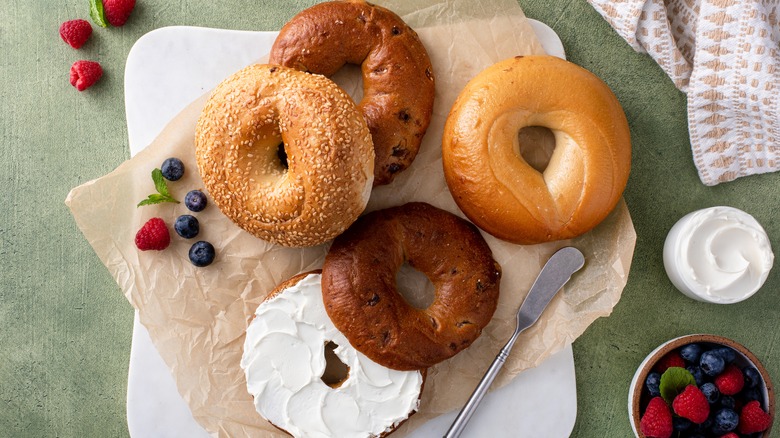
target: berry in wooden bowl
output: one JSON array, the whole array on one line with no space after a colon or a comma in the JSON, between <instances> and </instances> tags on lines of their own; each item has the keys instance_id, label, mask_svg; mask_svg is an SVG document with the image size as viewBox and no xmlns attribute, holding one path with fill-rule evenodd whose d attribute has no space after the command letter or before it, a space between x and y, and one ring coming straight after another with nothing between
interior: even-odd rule
<instances>
[{"instance_id":1,"label":"berry in wooden bowl","mask_svg":"<svg viewBox=\"0 0 780 438\"><path fill-rule=\"evenodd\" d=\"M774 416L774 394L771 381L765 368L753 354L738 342L716 335L696 334L681 337L665 342L649 354L637 369L629 389L628 407L631 424L635 434L638 438L703 437L769 437Z\"/></svg>"}]
</instances>

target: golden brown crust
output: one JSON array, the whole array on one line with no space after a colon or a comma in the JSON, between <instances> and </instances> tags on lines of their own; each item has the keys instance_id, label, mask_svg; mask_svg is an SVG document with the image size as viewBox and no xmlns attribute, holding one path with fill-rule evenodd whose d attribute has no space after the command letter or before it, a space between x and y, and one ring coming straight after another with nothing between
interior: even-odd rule
<instances>
[{"instance_id":1,"label":"golden brown crust","mask_svg":"<svg viewBox=\"0 0 780 438\"><path fill-rule=\"evenodd\" d=\"M271 50L269 62L328 76L332 75L346 63L362 65L364 96L359 106L363 113L372 135L375 151L374 185L388 184L400 172L408 167L416 156L423 136L430 122L435 91L433 71L428 55L417 34L394 13L384 8L358 0L354 1L335 1L318 4L301 12L283 27Z\"/></svg>"},{"instance_id":2,"label":"golden brown crust","mask_svg":"<svg viewBox=\"0 0 780 438\"><path fill-rule=\"evenodd\" d=\"M364 209L370 195L373 177L373 148L369 132L361 115L354 103L336 84L323 76L307 74L286 67L256 64L248 67L231 76L216 87L205 106L196 128L196 153L198 168L207 190L220 210L236 224L259 238L287 246L313 246L330 240L347 228ZM277 155L280 142L284 144L288 168L284 167Z\"/></svg>"},{"instance_id":3,"label":"golden brown crust","mask_svg":"<svg viewBox=\"0 0 780 438\"><path fill-rule=\"evenodd\" d=\"M466 348L480 335L495 311L499 291L500 267L476 227L452 214L424 203L411 203L402 206L373 212L362 217L333 243L324 263L322 280L323 300L331 320L356 349L374 361L387 367L400 370L411 370L429 367L454 355ZM396 291L396 273L404 262L425 274L436 288L434 302L426 309L417 309L409 305Z\"/></svg>"},{"instance_id":4,"label":"golden brown crust","mask_svg":"<svg viewBox=\"0 0 780 438\"><path fill-rule=\"evenodd\" d=\"M630 131L622 108L611 90L596 76L575 64L550 56L528 56L508 59L491 66L469 82L459 96L449 114L444 131L442 149L444 172L450 191L461 210L479 227L498 238L519 244L530 244L575 237L592 229L611 212L619 200L627 182L631 161ZM532 168L519 154L518 131L525 126L542 126L551 129L556 136L556 149L543 175Z\"/></svg>"},{"instance_id":5,"label":"golden brown crust","mask_svg":"<svg viewBox=\"0 0 780 438\"><path fill-rule=\"evenodd\" d=\"M309 275L314 274L321 274L322 270L314 270L298 274L284 281L278 285L267 295L263 301L267 301L285 290L295 285Z\"/></svg>"},{"instance_id":6,"label":"golden brown crust","mask_svg":"<svg viewBox=\"0 0 780 438\"><path fill-rule=\"evenodd\" d=\"M322 270L314 270L298 274L281 283L267 295L263 301L269 300L278 294L295 285L310 274L321 274ZM407 420L418 411L416 410L410 412L408 417L399 423L389 431L381 434L378 438L384 438L391 434L407 421ZM425 369L420 370L422 378L422 382L418 399L421 398L424 389L427 376L427 370ZM292 434L269 421L270 424L279 430L289 435Z\"/></svg>"}]
</instances>

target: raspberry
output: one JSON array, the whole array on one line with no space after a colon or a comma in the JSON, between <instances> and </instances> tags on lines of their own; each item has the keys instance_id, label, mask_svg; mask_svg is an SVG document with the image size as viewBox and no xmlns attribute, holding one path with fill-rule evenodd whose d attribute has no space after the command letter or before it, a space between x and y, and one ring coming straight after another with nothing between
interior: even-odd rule
<instances>
[{"instance_id":1,"label":"raspberry","mask_svg":"<svg viewBox=\"0 0 780 438\"><path fill-rule=\"evenodd\" d=\"M729 432L728 434L724 435L723 435L719 438L740 438L737 434L733 432Z\"/></svg>"},{"instance_id":2,"label":"raspberry","mask_svg":"<svg viewBox=\"0 0 780 438\"><path fill-rule=\"evenodd\" d=\"M68 20L60 25L59 31L61 38L68 44L75 49L79 49L90 37L92 33L92 27L88 21L82 19Z\"/></svg>"},{"instance_id":3,"label":"raspberry","mask_svg":"<svg viewBox=\"0 0 780 438\"><path fill-rule=\"evenodd\" d=\"M685 368L685 363L683 359L678 352L672 351L661 358L655 365L654 370L662 374L670 367L678 367Z\"/></svg>"},{"instance_id":4,"label":"raspberry","mask_svg":"<svg viewBox=\"0 0 780 438\"><path fill-rule=\"evenodd\" d=\"M741 370L733 364L728 364L723 372L715 378L715 383L721 394L728 395L734 395L740 392L744 386L744 378Z\"/></svg>"},{"instance_id":5,"label":"raspberry","mask_svg":"<svg viewBox=\"0 0 780 438\"><path fill-rule=\"evenodd\" d=\"M765 431L771 424L771 418L769 414L764 411L758 401L751 401L742 408L739 419L738 430L739 434L748 434Z\"/></svg>"},{"instance_id":6,"label":"raspberry","mask_svg":"<svg viewBox=\"0 0 780 438\"><path fill-rule=\"evenodd\" d=\"M134 8L136 1L134 0L103 0L103 6L106 19L112 26L119 27L125 24Z\"/></svg>"},{"instance_id":7,"label":"raspberry","mask_svg":"<svg viewBox=\"0 0 780 438\"><path fill-rule=\"evenodd\" d=\"M137 233L135 237L135 243L139 250L145 251L148 250L162 250L168 247L170 243L170 234L164 221L160 218L150 218Z\"/></svg>"},{"instance_id":8,"label":"raspberry","mask_svg":"<svg viewBox=\"0 0 780 438\"><path fill-rule=\"evenodd\" d=\"M651 399L640 421L640 430L647 438L667 438L671 437L673 430L672 414L662 397L658 396Z\"/></svg>"},{"instance_id":9,"label":"raspberry","mask_svg":"<svg viewBox=\"0 0 780 438\"><path fill-rule=\"evenodd\" d=\"M697 424L700 424L707 420L710 410L709 404L703 393L694 385L688 385L683 392L677 395L673 401L672 406L675 413L680 416L688 419Z\"/></svg>"},{"instance_id":10,"label":"raspberry","mask_svg":"<svg viewBox=\"0 0 780 438\"><path fill-rule=\"evenodd\" d=\"M70 83L79 91L83 91L91 86L99 80L103 73L102 68L99 63L92 61L81 60L75 62L72 66L70 72Z\"/></svg>"}]
</instances>

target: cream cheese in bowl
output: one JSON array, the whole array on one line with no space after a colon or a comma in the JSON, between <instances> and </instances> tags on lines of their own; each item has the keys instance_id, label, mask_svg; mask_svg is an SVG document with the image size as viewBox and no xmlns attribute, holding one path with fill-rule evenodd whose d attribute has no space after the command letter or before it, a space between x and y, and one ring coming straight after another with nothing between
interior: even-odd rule
<instances>
[{"instance_id":1,"label":"cream cheese in bowl","mask_svg":"<svg viewBox=\"0 0 780 438\"><path fill-rule=\"evenodd\" d=\"M753 295L764 283L773 265L774 257L768 237L762 226L750 214L732 207L718 206L695 211L683 217L672 228L666 238L663 255L666 272L675 287L689 297L701 301L723 304L739 302Z\"/></svg>"}]
</instances>

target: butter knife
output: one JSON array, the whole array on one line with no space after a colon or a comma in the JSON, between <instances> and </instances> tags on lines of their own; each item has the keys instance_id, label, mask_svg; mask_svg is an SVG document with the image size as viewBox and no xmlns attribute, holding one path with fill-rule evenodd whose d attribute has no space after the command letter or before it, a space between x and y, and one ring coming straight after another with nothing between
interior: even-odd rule
<instances>
[{"instance_id":1,"label":"butter knife","mask_svg":"<svg viewBox=\"0 0 780 438\"><path fill-rule=\"evenodd\" d=\"M584 256L579 250L573 247L564 247L553 254L544 266L535 281L517 313L517 326L512 336L501 350L444 436L444 438L454 438L459 437L484 396L506 361L515 342L520 334L526 329L535 324L551 300L575 272L579 271L584 265Z\"/></svg>"}]
</instances>

